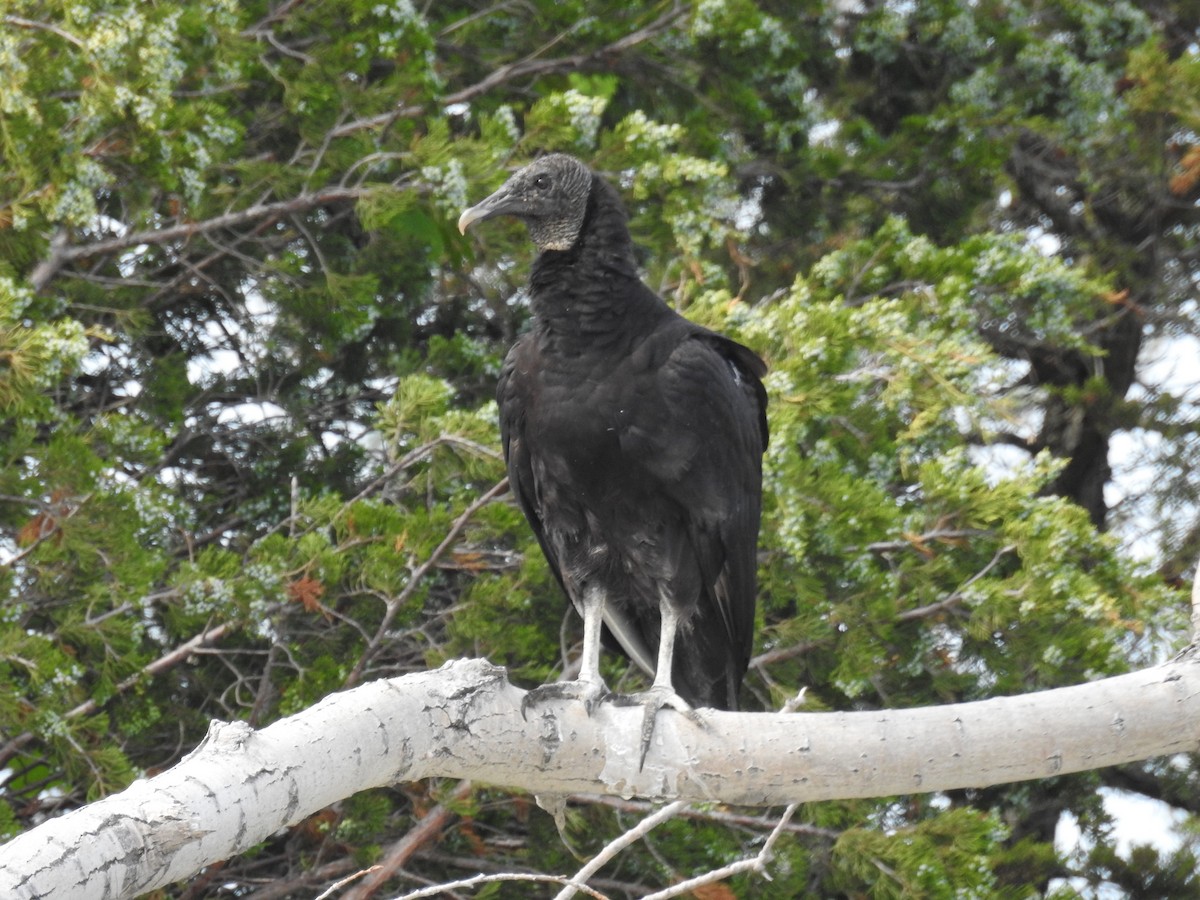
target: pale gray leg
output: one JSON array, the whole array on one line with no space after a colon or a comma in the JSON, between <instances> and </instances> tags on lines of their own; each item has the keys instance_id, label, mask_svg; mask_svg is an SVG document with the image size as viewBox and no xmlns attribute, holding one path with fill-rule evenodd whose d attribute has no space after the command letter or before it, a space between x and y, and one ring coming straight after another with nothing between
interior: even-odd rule
<instances>
[{"instance_id":1,"label":"pale gray leg","mask_svg":"<svg viewBox=\"0 0 1200 900\"><path fill-rule=\"evenodd\" d=\"M526 713L529 707L542 700L555 698L583 700L590 716L596 704L610 693L599 671L602 619L605 602L605 594L602 588L595 586L586 586L580 601L580 609L584 622L583 646L578 680L557 682L540 686L528 692L522 702L522 714Z\"/></svg>"},{"instance_id":2,"label":"pale gray leg","mask_svg":"<svg viewBox=\"0 0 1200 900\"><path fill-rule=\"evenodd\" d=\"M684 699L676 693L672 681L672 671L674 646L679 624L679 618L669 597L665 593L660 599L660 610L661 620L658 653L653 683L649 690L625 697L613 698L620 704L640 704L644 709L641 733L641 747L639 763L639 770L643 767L652 739L657 712L664 707L669 707L685 714L695 723L703 726L703 722Z\"/></svg>"},{"instance_id":3,"label":"pale gray leg","mask_svg":"<svg viewBox=\"0 0 1200 900\"><path fill-rule=\"evenodd\" d=\"M599 672L601 641L602 618L605 602L604 591L598 587L589 586L584 589L582 601L582 614L584 625L583 644L581 660L580 681L591 682L603 687L603 681Z\"/></svg>"}]
</instances>

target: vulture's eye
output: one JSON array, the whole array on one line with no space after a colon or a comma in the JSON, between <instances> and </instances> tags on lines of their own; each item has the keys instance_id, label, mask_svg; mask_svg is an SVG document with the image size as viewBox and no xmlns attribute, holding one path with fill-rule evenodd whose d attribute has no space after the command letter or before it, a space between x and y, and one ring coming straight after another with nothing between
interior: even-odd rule
<instances>
[{"instance_id":1,"label":"vulture's eye","mask_svg":"<svg viewBox=\"0 0 1200 900\"><path fill-rule=\"evenodd\" d=\"M533 186L537 189L544 190L550 187L551 179L547 174L538 174L533 181Z\"/></svg>"}]
</instances>

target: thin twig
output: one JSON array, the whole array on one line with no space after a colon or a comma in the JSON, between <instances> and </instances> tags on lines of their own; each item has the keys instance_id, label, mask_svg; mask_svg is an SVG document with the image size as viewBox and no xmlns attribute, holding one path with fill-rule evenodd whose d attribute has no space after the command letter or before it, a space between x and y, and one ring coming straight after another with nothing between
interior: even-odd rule
<instances>
[{"instance_id":1,"label":"thin twig","mask_svg":"<svg viewBox=\"0 0 1200 900\"><path fill-rule=\"evenodd\" d=\"M425 849L419 855L420 861L438 866L464 869L475 875L486 874L499 875L504 874L523 873L529 875L542 875L543 873L524 865L513 863L506 865L503 858L493 859L480 855L461 856ZM587 886L580 889L603 892L611 892L623 897L635 897L645 890L644 886L624 879L613 877L596 876L592 878ZM569 883L570 879L565 876L560 876L562 885ZM256 893L254 900L259 900ZM410 869L406 874L412 874Z\"/></svg>"},{"instance_id":2,"label":"thin twig","mask_svg":"<svg viewBox=\"0 0 1200 900\"><path fill-rule=\"evenodd\" d=\"M787 807L776 826L766 840L758 854L752 858L738 861L676 884L661 891L647 895L641 900L664 900L694 891L698 887L715 883L746 871L753 871L766 876L765 868L772 855L774 845L797 809L798 804L792 804Z\"/></svg>"},{"instance_id":3,"label":"thin twig","mask_svg":"<svg viewBox=\"0 0 1200 900\"><path fill-rule=\"evenodd\" d=\"M271 25L284 19L290 14L295 7L301 4L304 0L287 0L273 10L264 18L242 32L243 36L253 37Z\"/></svg>"},{"instance_id":4,"label":"thin twig","mask_svg":"<svg viewBox=\"0 0 1200 900\"><path fill-rule=\"evenodd\" d=\"M553 900L569 900L580 889L579 884L584 883L603 866L624 849L647 834L657 826L675 817L687 809L690 804L686 801L675 801L643 819L635 826L613 840L600 851L582 868L576 874L568 885L557 896Z\"/></svg>"},{"instance_id":5,"label":"thin twig","mask_svg":"<svg viewBox=\"0 0 1200 900\"><path fill-rule=\"evenodd\" d=\"M372 495L399 473L427 456L442 445L461 446L477 454L495 459L502 459L501 453L494 448L451 434L443 434L433 440L418 446L390 465L386 470L360 490L346 505L344 509L349 509L352 504Z\"/></svg>"},{"instance_id":6,"label":"thin twig","mask_svg":"<svg viewBox=\"0 0 1200 900\"><path fill-rule=\"evenodd\" d=\"M758 668L804 655L821 646L825 642L820 640L812 640L765 651L750 660L749 667Z\"/></svg>"},{"instance_id":7,"label":"thin twig","mask_svg":"<svg viewBox=\"0 0 1200 900\"><path fill-rule=\"evenodd\" d=\"M530 882L560 884L571 886L598 900L608 900L607 896L583 884L578 884L563 876L515 873L502 873L498 874L478 875L452 882L436 885L399 896L395 900L419 900L423 898L443 896L447 892L460 888L472 887L493 882Z\"/></svg>"},{"instance_id":8,"label":"thin twig","mask_svg":"<svg viewBox=\"0 0 1200 900\"><path fill-rule=\"evenodd\" d=\"M370 191L366 188L331 187L312 193L304 193L288 199L269 203L260 203L199 222L186 222L170 227L132 232L102 241L78 245L52 244L50 257L39 264L29 277L34 290L42 290L63 265L82 258L123 251L145 244L157 245L259 220L273 220L289 214L324 204L360 199Z\"/></svg>"},{"instance_id":9,"label":"thin twig","mask_svg":"<svg viewBox=\"0 0 1200 900\"><path fill-rule=\"evenodd\" d=\"M355 870L360 868L352 856L345 856L312 869L306 869L289 879L276 878L265 884L256 887L252 895L253 900L281 900L295 896L306 896L308 891L326 882L331 878L343 876L348 870Z\"/></svg>"},{"instance_id":10,"label":"thin twig","mask_svg":"<svg viewBox=\"0 0 1200 900\"><path fill-rule=\"evenodd\" d=\"M463 529L478 510L500 496L508 490L508 479L504 478L469 505L453 523L440 543L431 553L412 573L405 587L389 604L373 638L344 682L346 688L358 683L368 662L372 659L384 642L392 621L430 570L435 566L439 559L454 543Z\"/></svg>"},{"instance_id":11,"label":"thin twig","mask_svg":"<svg viewBox=\"0 0 1200 900\"><path fill-rule=\"evenodd\" d=\"M63 523L74 517L93 496L89 493L81 498L60 515L51 516L47 515L43 517L43 524L50 524L50 527L39 531L38 535L18 553L4 561L0 562L0 567L11 567L18 563L33 552L43 543L60 532ZM62 508L66 504L58 502L57 507Z\"/></svg>"},{"instance_id":12,"label":"thin twig","mask_svg":"<svg viewBox=\"0 0 1200 900\"><path fill-rule=\"evenodd\" d=\"M650 23L611 43L591 52L550 59L526 58L500 67L478 82L441 98L440 104L443 108L470 101L500 85L521 77L531 77L575 71L628 50L657 36L668 28L689 9L686 5L676 5ZM372 128L385 128L400 118L420 116L427 112L426 106L418 104L399 106L388 112L352 121L334 129L331 133L335 138Z\"/></svg>"},{"instance_id":13,"label":"thin twig","mask_svg":"<svg viewBox=\"0 0 1200 900\"><path fill-rule=\"evenodd\" d=\"M216 642L234 627L234 623L224 623L200 633L117 684L107 699L110 700L127 691L145 678L154 676L184 661L203 648ZM33 732L27 731L12 738L0 750L0 768L4 767L12 757L37 736ZM104 705L94 699L90 699L63 714L61 718L66 721L96 713Z\"/></svg>"},{"instance_id":14,"label":"thin twig","mask_svg":"<svg viewBox=\"0 0 1200 900\"><path fill-rule=\"evenodd\" d=\"M447 799L432 808L397 841L389 848L367 878L347 893L342 900L367 900L401 870L416 852L434 840L456 814L450 804L463 802L474 788L470 780L461 780Z\"/></svg>"},{"instance_id":15,"label":"thin twig","mask_svg":"<svg viewBox=\"0 0 1200 900\"><path fill-rule=\"evenodd\" d=\"M908 536L900 540L875 542L865 545L865 549L874 553L881 553L900 550L918 550L926 544L933 542L954 542L976 537L986 536L988 532L981 529L971 529L936 529L916 535ZM856 546L848 546L847 550L853 552L863 548Z\"/></svg>"},{"instance_id":16,"label":"thin twig","mask_svg":"<svg viewBox=\"0 0 1200 900\"><path fill-rule=\"evenodd\" d=\"M680 814L681 818L720 823L727 826L763 830L778 828L778 822L772 818L739 814L713 808L687 809ZM639 800L626 800L620 797L604 795L577 794L568 796L568 800L574 803L585 803L596 806L605 806L620 811L647 814L655 808L656 804ZM842 831L803 823L789 823L785 829L788 833L834 841L841 837Z\"/></svg>"},{"instance_id":17,"label":"thin twig","mask_svg":"<svg viewBox=\"0 0 1200 900\"><path fill-rule=\"evenodd\" d=\"M1016 550L1016 545L1009 544L999 549L990 562L970 578L960 587L943 600L918 608L901 612L896 617L897 621L908 621L933 615L962 601L965 590L988 573L1000 562L1003 557Z\"/></svg>"},{"instance_id":18,"label":"thin twig","mask_svg":"<svg viewBox=\"0 0 1200 900\"><path fill-rule=\"evenodd\" d=\"M87 44L78 37L54 24L27 19L18 16L6 15L3 19L4 24L22 28L45 31L53 34L81 49L87 50Z\"/></svg>"},{"instance_id":19,"label":"thin twig","mask_svg":"<svg viewBox=\"0 0 1200 900\"><path fill-rule=\"evenodd\" d=\"M335 892L359 879L366 875L372 874L378 870L380 866L376 865L363 870L356 872L344 877L333 884L315 898L315 900L327 900L333 896Z\"/></svg>"}]
</instances>

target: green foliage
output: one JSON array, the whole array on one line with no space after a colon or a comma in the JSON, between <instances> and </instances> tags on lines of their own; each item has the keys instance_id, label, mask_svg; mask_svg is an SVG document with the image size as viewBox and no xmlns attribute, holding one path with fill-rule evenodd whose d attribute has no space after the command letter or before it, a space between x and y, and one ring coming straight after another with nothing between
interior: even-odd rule
<instances>
[{"instance_id":1,"label":"green foliage","mask_svg":"<svg viewBox=\"0 0 1200 900\"><path fill-rule=\"evenodd\" d=\"M1190 354L1196 335L1200 72L1194 8L1085 1L843 4L706 0L681 7L573 0L489 5L348 0L309 4L14 0L0 16L0 677L0 836L116 789L195 746L212 717L266 724L361 680L422 669L461 654L486 655L526 686L558 675L579 628L520 514L506 497L476 504L502 477L492 393L504 352L529 315L522 287L533 250L520 226L493 222L482 239L458 234L456 217L535 153L562 149L584 157L621 189L648 283L695 320L747 342L771 364L759 632L744 706L773 709L806 687L808 709L904 708L1075 683L1158 661L1190 637L1178 576L1200 553L1200 415L1194 393L1157 377L1152 357ZM752 872L727 883L736 896L1021 897L1121 890L1132 896L1196 896L1195 848L1118 852L1099 787L1135 785L1194 815L1196 761L1184 760L946 797L811 804L777 846L769 882ZM423 789L368 792L225 865L228 883L284 882L341 856L372 860L431 805ZM405 864L421 881L449 881L463 862L563 873L578 865L529 798L482 788L458 808L437 849ZM640 894L756 853L764 831L712 812L667 824L605 871L613 896ZM634 821L633 812L583 802L569 807L569 836L590 853ZM1124 435L1144 436L1150 476L1130 483L1113 448ZM1066 812L1077 817L1092 843L1068 856L1054 849L1053 823ZM606 654L610 684L634 684L623 661ZM530 886L492 885L494 896L530 896ZM183 661L170 654L194 638L204 646Z\"/></svg>"},{"instance_id":2,"label":"green foliage","mask_svg":"<svg viewBox=\"0 0 1200 900\"><path fill-rule=\"evenodd\" d=\"M972 810L956 809L913 826L893 830L856 828L845 831L833 849L833 873L831 882L843 895L877 898L956 897L990 897L997 886L991 870L991 857L1004 837L1004 830L995 819Z\"/></svg>"},{"instance_id":3,"label":"green foliage","mask_svg":"<svg viewBox=\"0 0 1200 900\"><path fill-rule=\"evenodd\" d=\"M51 417L55 412L42 393L75 369L88 349L88 335L83 325L77 321L51 314L44 303L39 303L31 290L0 274L0 411L6 420L36 422L42 417Z\"/></svg>"}]
</instances>

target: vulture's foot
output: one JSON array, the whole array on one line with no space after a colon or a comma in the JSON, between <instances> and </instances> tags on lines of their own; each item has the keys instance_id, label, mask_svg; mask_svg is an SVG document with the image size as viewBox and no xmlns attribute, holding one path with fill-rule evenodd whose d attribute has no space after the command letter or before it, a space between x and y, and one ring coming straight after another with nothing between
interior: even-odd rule
<instances>
[{"instance_id":1,"label":"vulture's foot","mask_svg":"<svg viewBox=\"0 0 1200 900\"><path fill-rule=\"evenodd\" d=\"M642 692L626 695L614 695L611 700L618 705L631 706L635 705L643 707L643 717L641 731L641 746L638 771L642 770L652 740L656 716L660 709L671 708L683 714L701 728L706 727L704 720L690 705L669 686L659 685Z\"/></svg>"},{"instance_id":2,"label":"vulture's foot","mask_svg":"<svg viewBox=\"0 0 1200 900\"><path fill-rule=\"evenodd\" d=\"M605 683L580 679L572 681L555 682L542 685L529 690L522 700L521 709L523 718L527 718L527 710L545 701L554 699L579 700L583 702L589 717L598 703L612 696Z\"/></svg>"}]
</instances>

